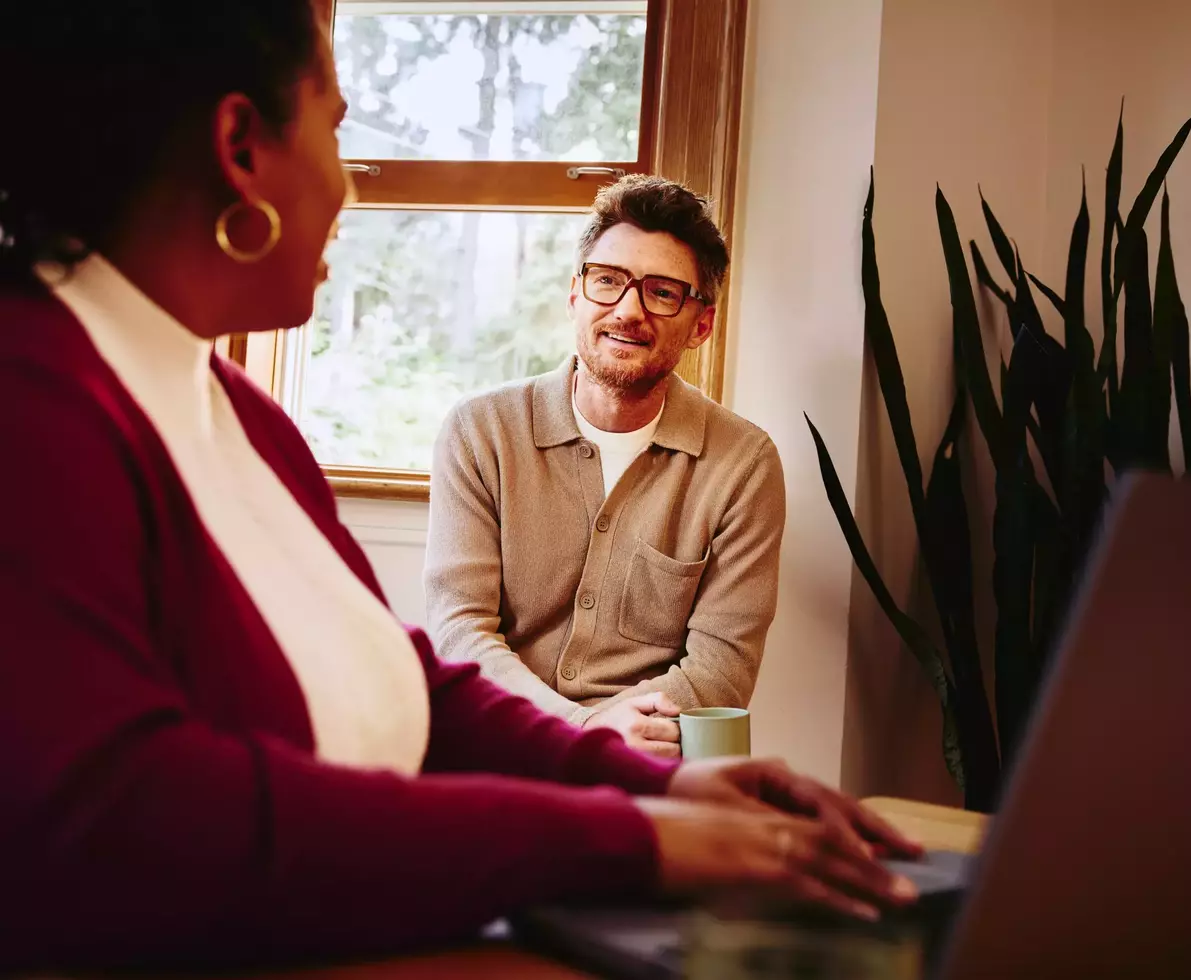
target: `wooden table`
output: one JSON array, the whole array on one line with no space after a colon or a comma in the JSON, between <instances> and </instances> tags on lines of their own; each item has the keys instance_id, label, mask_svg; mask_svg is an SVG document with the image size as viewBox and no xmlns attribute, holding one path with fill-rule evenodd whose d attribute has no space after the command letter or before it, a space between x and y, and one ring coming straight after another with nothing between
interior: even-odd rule
<instances>
[{"instance_id":1,"label":"wooden table","mask_svg":"<svg viewBox=\"0 0 1191 980\"><path fill-rule=\"evenodd\" d=\"M590 976L504 943L490 943L438 953L391 960L373 964L343 966L254 978L258 980L457 980L471 980L481 978L506 978L518 980L591 980ZM975 853L986 830L986 818L960 810L893 798L878 797L865 800L866 804L907 835L929 848Z\"/></svg>"},{"instance_id":2,"label":"wooden table","mask_svg":"<svg viewBox=\"0 0 1191 980\"><path fill-rule=\"evenodd\" d=\"M972 855L978 851L988 827L988 818L982 815L948 807L888 797L872 797L864 800L865 805L876 812L907 836L920 842L929 849L954 851Z\"/></svg>"}]
</instances>

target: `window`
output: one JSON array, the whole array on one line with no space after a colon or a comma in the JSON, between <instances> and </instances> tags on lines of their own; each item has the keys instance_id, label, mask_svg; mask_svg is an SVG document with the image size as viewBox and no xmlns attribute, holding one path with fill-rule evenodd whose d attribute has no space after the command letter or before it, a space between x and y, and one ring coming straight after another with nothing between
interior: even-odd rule
<instances>
[{"instance_id":1,"label":"window","mask_svg":"<svg viewBox=\"0 0 1191 980\"><path fill-rule=\"evenodd\" d=\"M356 210L345 216L329 257L333 275L319 297L317 314L292 356L300 364L302 384L290 409L322 464L337 466L367 466L416 471L429 469L434 438L449 407L461 397L497 384L553 369L572 348L572 331L562 308L575 246L584 218L582 214L556 212Z\"/></svg>"},{"instance_id":2,"label":"window","mask_svg":"<svg viewBox=\"0 0 1191 980\"><path fill-rule=\"evenodd\" d=\"M448 407L468 394L554 368L574 347L564 305L577 240L596 189L622 172L658 172L683 180L721 201L720 220L726 227L732 187L745 0L338 0L332 34L337 71L350 108L341 133L341 154L356 180L358 203L344 214L311 324L275 338L233 338L228 349L271 389L302 430L339 494L426 497L432 444ZM722 340L682 366L683 374L718 397Z\"/></svg>"}]
</instances>

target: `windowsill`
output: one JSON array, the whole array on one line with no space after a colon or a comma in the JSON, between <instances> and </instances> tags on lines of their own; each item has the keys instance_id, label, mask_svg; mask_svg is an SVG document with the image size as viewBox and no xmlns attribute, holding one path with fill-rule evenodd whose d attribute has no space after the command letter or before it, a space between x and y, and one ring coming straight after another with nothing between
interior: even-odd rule
<instances>
[{"instance_id":1,"label":"windowsill","mask_svg":"<svg viewBox=\"0 0 1191 980\"><path fill-rule=\"evenodd\" d=\"M430 473L414 471L399 471L361 467L323 466L322 470L336 497L428 502L430 493Z\"/></svg>"}]
</instances>

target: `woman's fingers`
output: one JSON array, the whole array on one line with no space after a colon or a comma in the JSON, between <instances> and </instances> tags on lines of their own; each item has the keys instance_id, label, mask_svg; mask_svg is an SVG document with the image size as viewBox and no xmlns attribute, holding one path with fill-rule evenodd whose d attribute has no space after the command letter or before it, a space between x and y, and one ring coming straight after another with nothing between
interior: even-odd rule
<instances>
[{"instance_id":1,"label":"woman's fingers","mask_svg":"<svg viewBox=\"0 0 1191 980\"><path fill-rule=\"evenodd\" d=\"M843 915L869 921L879 921L881 912L876 905L851 896L829 885L818 879L808 875L800 878L794 883L795 897L798 901L829 908Z\"/></svg>"},{"instance_id":2,"label":"woman's fingers","mask_svg":"<svg viewBox=\"0 0 1191 980\"><path fill-rule=\"evenodd\" d=\"M811 876L833 890L839 889L866 901L889 905L903 905L917 899L917 891L908 879L891 873L873 857L871 850L860 844L850 830L832 822L794 820L790 822L796 825L796 832L789 825L776 831L780 839L785 834L797 833L785 856L787 865L796 873Z\"/></svg>"},{"instance_id":3,"label":"woman's fingers","mask_svg":"<svg viewBox=\"0 0 1191 980\"><path fill-rule=\"evenodd\" d=\"M891 874L878 864L874 866L862 864L832 854L822 854L817 862L805 870L830 887L837 888L857 897L887 905L904 905L914 901L918 897L916 888L910 880L902 876Z\"/></svg>"},{"instance_id":4,"label":"woman's fingers","mask_svg":"<svg viewBox=\"0 0 1191 980\"><path fill-rule=\"evenodd\" d=\"M726 887L754 886L767 890L775 888L797 901L820 905L850 916L871 919L878 916L880 907L903 905L917 897L912 885L900 876L894 876L861 847L849 829L836 822L783 815L763 806L756 810L710 804L694 804L675 799L638 799L638 805L651 820L657 837L661 879L668 890L681 893Z\"/></svg>"}]
</instances>

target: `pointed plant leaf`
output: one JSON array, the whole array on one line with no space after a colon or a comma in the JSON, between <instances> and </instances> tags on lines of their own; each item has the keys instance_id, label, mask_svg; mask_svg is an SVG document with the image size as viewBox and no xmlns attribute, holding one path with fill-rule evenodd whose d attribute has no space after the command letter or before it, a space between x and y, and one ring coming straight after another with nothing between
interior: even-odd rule
<instances>
[{"instance_id":1,"label":"pointed plant leaf","mask_svg":"<svg viewBox=\"0 0 1191 980\"><path fill-rule=\"evenodd\" d=\"M881 608L902 639L923 668L936 692L944 691L949 685L942 659L929 637L919 625L901 610L880 576L856 523L832 460L819 431L804 413L814 441L827 496L857 566ZM941 694L944 699L949 695Z\"/></svg>"},{"instance_id":2,"label":"pointed plant leaf","mask_svg":"<svg viewBox=\"0 0 1191 980\"><path fill-rule=\"evenodd\" d=\"M905 382L890 324L882 301L873 225L875 184L870 171L870 186L864 212L862 235L862 287L865 305L865 333L877 372L878 380L907 487L914 519L921 536L925 505L922 471L907 400Z\"/></svg>"},{"instance_id":3,"label":"pointed plant leaf","mask_svg":"<svg viewBox=\"0 0 1191 980\"><path fill-rule=\"evenodd\" d=\"M1038 685L1053 654L1058 635L1063 624L1073 585L1078 577L1072 565L1070 545L1059 513L1041 487L1035 483L1031 488L1031 515L1033 523L1034 569L1031 668L1026 695L1032 703L1036 695Z\"/></svg>"},{"instance_id":4,"label":"pointed plant leaf","mask_svg":"<svg viewBox=\"0 0 1191 980\"><path fill-rule=\"evenodd\" d=\"M866 335L877 371L879 384L905 479L930 589L937 606L942 610L945 604L943 595L950 573L942 566L950 546L945 542L936 543L931 538L919 456L907 402L904 378L888 319L882 303L873 228L874 208L874 185L871 181L863 221L862 286L865 302L865 321ZM940 615L944 646L950 651L954 643L952 616Z\"/></svg>"},{"instance_id":5,"label":"pointed plant leaf","mask_svg":"<svg viewBox=\"0 0 1191 980\"><path fill-rule=\"evenodd\" d=\"M1016 283L1017 271L1017 265L1015 259L1015 251L1009 239L980 190L982 209L996 253L1005 270L1012 280Z\"/></svg>"},{"instance_id":6,"label":"pointed plant leaf","mask_svg":"<svg viewBox=\"0 0 1191 980\"><path fill-rule=\"evenodd\" d=\"M1113 271L1114 239L1120 220L1120 201L1123 165L1123 103L1115 139L1106 174L1105 209L1101 262L1101 288L1103 323L1103 339L1097 371L1102 381L1107 382L1110 411L1114 411L1119 383L1117 363L1117 304Z\"/></svg>"},{"instance_id":7,"label":"pointed plant leaf","mask_svg":"<svg viewBox=\"0 0 1191 980\"><path fill-rule=\"evenodd\" d=\"M826 494L856 565L882 610L911 654L915 657L939 699L944 719L944 754L953 775L962 787L964 778L954 711L954 689L937 649L921 626L902 611L884 583L859 530L830 455L819 431L804 412L814 441Z\"/></svg>"},{"instance_id":8,"label":"pointed plant leaf","mask_svg":"<svg viewBox=\"0 0 1191 980\"><path fill-rule=\"evenodd\" d=\"M1094 368L1094 345L1085 321L1085 309L1086 273L1090 232L1090 220L1085 181L1079 214L1073 228L1069 248L1065 290L1065 307L1062 312L1064 319L1065 346L1071 358L1074 372L1087 383L1089 374Z\"/></svg>"},{"instance_id":9,"label":"pointed plant leaf","mask_svg":"<svg viewBox=\"0 0 1191 980\"><path fill-rule=\"evenodd\" d=\"M1010 424L1010 396L1003 392L1005 422L1004 435L1010 447L1007 451L1016 453L1024 445L1030 405L1037 410L1039 429L1036 440L1049 477L1057 494L1062 495L1064 474L1060 466L1064 414L1071 380L1070 356L1063 346L1047 333L1030 288L1030 277L1022 270L1017 279L1018 287L1015 308L1021 321L1021 328L1012 353L1010 376L1014 375L1014 362L1019 361L1021 383L1024 387L1025 406L1015 406L1015 420ZM1017 258L1020 267L1020 254Z\"/></svg>"},{"instance_id":10,"label":"pointed plant leaf","mask_svg":"<svg viewBox=\"0 0 1191 980\"><path fill-rule=\"evenodd\" d=\"M996 477L996 504L993 523L993 543L994 551L993 584L997 610L995 633L995 693L1002 757L1007 761L1012 759L1029 711L1029 696L1034 676L1030 615L1033 574L1033 524L1031 506L1033 475L1025 447L999 470Z\"/></svg>"},{"instance_id":11,"label":"pointed plant leaf","mask_svg":"<svg viewBox=\"0 0 1191 980\"><path fill-rule=\"evenodd\" d=\"M928 557L933 589L945 634L949 637L948 653L954 690L958 735L965 765L965 804L976 810L992 810L1000 777L1000 766L995 730L985 688L975 625L970 527L962 483L959 446L965 423L967 395L957 383L950 419L934 456L927 492L926 536L921 542L924 559Z\"/></svg>"},{"instance_id":12,"label":"pointed plant leaf","mask_svg":"<svg viewBox=\"0 0 1191 980\"><path fill-rule=\"evenodd\" d=\"M1071 364L1072 378L1061 434L1060 465L1064 475L1061 511L1064 531L1076 550L1080 541L1093 530L1105 496L1104 465L1104 385L1096 370L1094 343L1087 328L1085 295L1090 232L1090 222L1085 181L1079 212L1071 234L1066 278L1065 345ZM1066 567L1059 562L1057 576ZM1071 561L1069 547L1066 560Z\"/></svg>"},{"instance_id":13,"label":"pointed plant leaf","mask_svg":"<svg viewBox=\"0 0 1191 980\"><path fill-rule=\"evenodd\" d=\"M978 282L986 288L1003 304L1007 307L1012 305L1012 296L993 278L981 253L975 241L970 241L969 246Z\"/></svg>"},{"instance_id":14,"label":"pointed plant leaf","mask_svg":"<svg viewBox=\"0 0 1191 980\"><path fill-rule=\"evenodd\" d=\"M1060 316L1065 316L1065 301L1056 292L1041 281L1031 273L1027 273L1029 278L1039 290L1048 300Z\"/></svg>"},{"instance_id":15,"label":"pointed plant leaf","mask_svg":"<svg viewBox=\"0 0 1191 980\"><path fill-rule=\"evenodd\" d=\"M954 711L953 707L947 707L943 712L942 750L946 768L961 792L966 792L967 782L962 753Z\"/></svg>"},{"instance_id":16,"label":"pointed plant leaf","mask_svg":"<svg viewBox=\"0 0 1191 980\"><path fill-rule=\"evenodd\" d=\"M1133 255L1141 245L1141 238L1146 221L1171 168L1191 133L1191 119L1188 119L1164 151L1147 179L1130 212L1121 236L1121 250L1115 271L1114 294L1119 296L1133 261Z\"/></svg>"},{"instance_id":17,"label":"pointed plant leaf","mask_svg":"<svg viewBox=\"0 0 1191 980\"><path fill-rule=\"evenodd\" d=\"M953 326L960 363L957 368L970 395L977 420L995 464L1002 454L1001 415L989 375L977 311L964 253L953 213L940 188L936 191L936 209L948 275L953 313Z\"/></svg>"},{"instance_id":18,"label":"pointed plant leaf","mask_svg":"<svg viewBox=\"0 0 1191 980\"><path fill-rule=\"evenodd\" d=\"M1025 451L1025 440L1032 402L1031 394L1036 363L1040 355L1035 338L1024 331L1015 343L1010 358L1002 389L1002 415L1003 452L1015 456ZM1038 436L1045 441L1045 436L1039 431Z\"/></svg>"},{"instance_id":19,"label":"pointed plant leaf","mask_svg":"<svg viewBox=\"0 0 1191 980\"><path fill-rule=\"evenodd\" d=\"M1184 448L1184 466L1189 458L1186 454L1189 434L1187 413L1191 411L1191 403L1184 407L1177 389L1186 381L1185 372L1181 378L1177 355L1183 354L1183 339L1186 334L1187 315L1179 290L1171 242L1170 211L1169 195L1164 192L1161 209L1161 233L1155 285L1153 321L1154 363L1153 389L1155 421L1162 417L1169 419L1171 408L1171 381L1173 368L1180 433Z\"/></svg>"},{"instance_id":20,"label":"pointed plant leaf","mask_svg":"<svg viewBox=\"0 0 1191 980\"><path fill-rule=\"evenodd\" d=\"M1172 331L1172 368L1174 392L1184 459L1184 474L1191 474L1191 340L1186 309L1181 301L1176 305L1176 313Z\"/></svg>"},{"instance_id":21,"label":"pointed plant leaf","mask_svg":"<svg viewBox=\"0 0 1191 980\"><path fill-rule=\"evenodd\" d=\"M1167 463L1170 463L1171 365L1173 359L1174 325L1178 316L1177 305L1180 301L1178 282L1174 268L1174 256L1171 246L1171 196L1164 191L1162 195L1162 215L1161 234L1158 245L1158 273L1154 281L1154 309L1153 332L1154 353L1153 376L1151 380L1152 416L1155 444L1161 436Z\"/></svg>"},{"instance_id":22,"label":"pointed plant leaf","mask_svg":"<svg viewBox=\"0 0 1191 980\"><path fill-rule=\"evenodd\" d=\"M1121 424L1117 431L1121 441L1117 444L1121 465L1126 469L1138 467L1169 470L1169 411L1165 420L1157 418L1153 385L1155 370L1155 355L1153 332L1153 310L1150 291L1147 237L1143 229L1137 237L1137 244L1127 259L1123 244L1118 247L1117 264L1129 261L1124 296L1124 348L1119 395L1119 409L1114 418L1119 416Z\"/></svg>"},{"instance_id":23,"label":"pointed plant leaf","mask_svg":"<svg viewBox=\"0 0 1191 980\"><path fill-rule=\"evenodd\" d=\"M1041 456L1041 447L1045 443L1046 438L1037 419L1033 413L1028 413L1026 420L1026 429L1038 450ZM1056 479L1056 475L1048 472L1048 478L1054 486Z\"/></svg>"}]
</instances>

